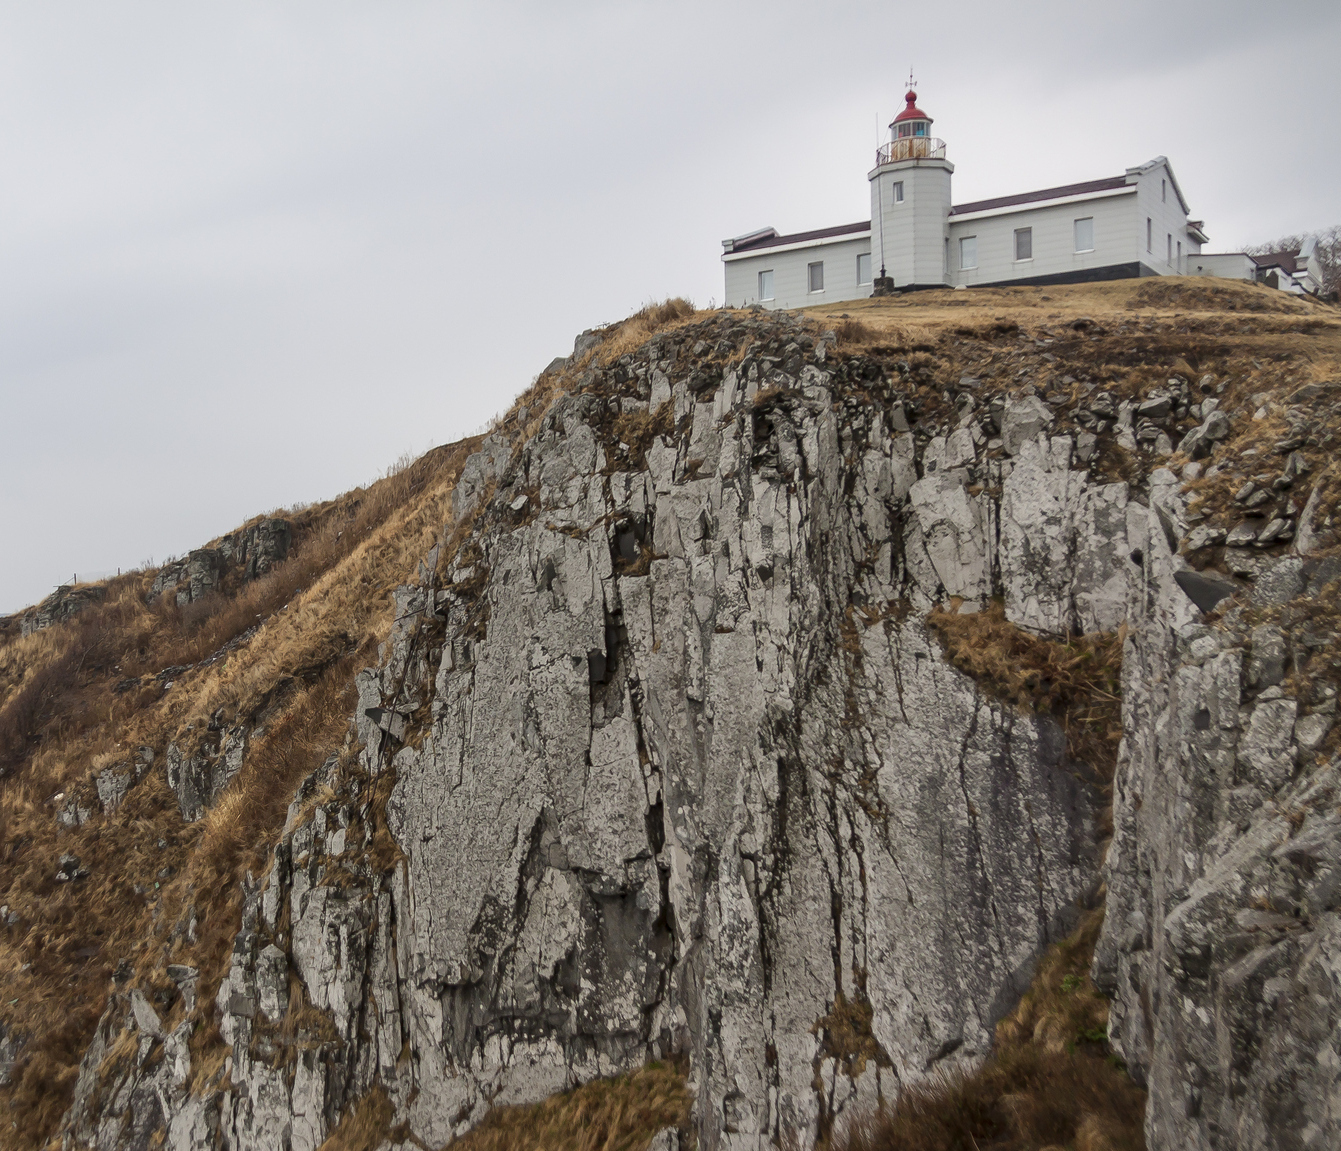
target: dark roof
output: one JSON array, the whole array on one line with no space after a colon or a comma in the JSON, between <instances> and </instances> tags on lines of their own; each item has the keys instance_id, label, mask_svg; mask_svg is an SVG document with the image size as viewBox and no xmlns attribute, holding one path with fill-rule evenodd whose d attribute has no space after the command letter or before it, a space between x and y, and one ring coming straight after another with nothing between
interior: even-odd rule
<instances>
[{"instance_id":1,"label":"dark roof","mask_svg":"<svg viewBox=\"0 0 1341 1151\"><path fill-rule=\"evenodd\" d=\"M763 236L736 244L728 254L766 249L791 244L869 231L871 226L869 219L856 223L785 235Z\"/></svg>"},{"instance_id":2,"label":"dark roof","mask_svg":"<svg viewBox=\"0 0 1341 1151\"><path fill-rule=\"evenodd\" d=\"M1299 249L1295 248L1287 251L1267 253L1258 255L1250 254L1249 258L1259 267L1279 267L1288 273L1293 274L1299 270L1297 260Z\"/></svg>"},{"instance_id":3,"label":"dark roof","mask_svg":"<svg viewBox=\"0 0 1341 1151\"><path fill-rule=\"evenodd\" d=\"M973 202L952 206L950 215L956 215L1007 207L1033 202L1122 188L1128 186L1125 176L1113 177Z\"/></svg>"}]
</instances>

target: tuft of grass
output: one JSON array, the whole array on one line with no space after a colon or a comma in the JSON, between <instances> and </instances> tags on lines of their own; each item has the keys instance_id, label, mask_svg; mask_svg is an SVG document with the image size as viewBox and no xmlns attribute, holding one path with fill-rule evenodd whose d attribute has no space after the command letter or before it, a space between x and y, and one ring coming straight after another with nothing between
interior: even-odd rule
<instances>
[{"instance_id":1,"label":"tuft of grass","mask_svg":"<svg viewBox=\"0 0 1341 1151\"><path fill-rule=\"evenodd\" d=\"M383 1088L378 1086L372 1089L341 1121L320 1146L318 1151L373 1151L384 1144L391 1133L393 1108Z\"/></svg>"},{"instance_id":2,"label":"tuft of grass","mask_svg":"<svg viewBox=\"0 0 1341 1151\"><path fill-rule=\"evenodd\" d=\"M556 1095L534 1105L494 1108L478 1127L452 1145L460 1151L644 1151L655 1134L666 1127L688 1129L692 1098L682 1071L669 1063L653 1062L637 1071L614 1078L594 1080L572 1091Z\"/></svg>"},{"instance_id":3,"label":"tuft of grass","mask_svg":"<svg viewBox=\"0 0 1341 1151\"><path fill-rule=\"evenodd\" d=\"M861 320L849 318L837 322L832 328L840 347L869 345L882 341L882 334L870 325Z\"/></svg>"},{"instance_id":4,"label":"tuft of grass","mask_svg":"<svg viewBox=\"0 0 1341 1151\"><path fill-rule=\"evenodd\" d=\"M1066 732L1069 756L1088 765L1105 784L1112 780L1121 733L1121 665L1125 627L1114 633L1099 633L1058 641L1033 635L1007 621L1003 603L993 600L983 612L962 614L937 607L927 616L927 625L940 641L950 664L971 677L993 696L1035 713L1053 715Z\"/></svg>"},{"instance_id":5,"label":"tuft of grass","mask_svg":"<svg viewBox=\"0 0 1341 1151\"><path fill-rule=\"evenodd\" d=\"M615 418L611 426L610 435L615 443L625 443L628 447L628 459L630 467L640 468L645 466L646 453L657 436L669 434L673 429L673 404L665 403L658 412L624 412Z\"/></svg>"},{"instance_id":6,"label":"tuft of grass","mask_svg":"<svg viewBox=\"0 0 1341 1151\"><path fill-rule=\"evenodd\" d=\"M974 1151L989 1147L1005 1151L1031 1151L1054 1146L1086 1151L1143 1151L1145 1095L1109 1051L1106 1043L1107 1003L1087 976L1103 913L1090 912L1072 937L1048 949L1030 987L1015 1011L997 1024L995 1052L979 1070L949 1073L904 1090L895 1103L857 1121L835 1143L832 1151Z\"/></svg>"},{"instance_id":7,"label":"tuft of grass","mask_svg":"<svg viewBox=\"0 0 1341 1151\"><path fill-rule=\"evenodd\" d=\"M679 297L657 302L651 302L625 320L601 330L603 338L595 350L596 361L603 365L609 365L624 355L634 351L660 331L682 325L694 319L697 313L691 302Z\"/></svg>"}]
</instances>

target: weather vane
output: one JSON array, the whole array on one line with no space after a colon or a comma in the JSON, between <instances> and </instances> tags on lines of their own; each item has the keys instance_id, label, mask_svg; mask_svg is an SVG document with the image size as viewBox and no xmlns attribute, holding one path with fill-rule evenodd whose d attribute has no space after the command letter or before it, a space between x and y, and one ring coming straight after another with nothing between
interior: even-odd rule
<instances>
[{"instance_id":1,"label":"weather vane","mask_svg":"<svg viewBox=\"0 0 1341 1151\"><path fill-rule=\"evenodd\" d=\"M908 84L908 88L912 90L915 86L914 73L912 68L910 66L910 71Z\"/></svg>"}]
</instances>

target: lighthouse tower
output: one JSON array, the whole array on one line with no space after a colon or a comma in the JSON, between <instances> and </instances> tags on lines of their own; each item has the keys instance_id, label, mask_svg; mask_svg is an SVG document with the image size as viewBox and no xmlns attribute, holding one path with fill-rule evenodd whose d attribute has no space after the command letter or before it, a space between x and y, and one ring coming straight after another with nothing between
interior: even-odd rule
<instances>
[{"instance_id":1,"label":"lighthouse tower","mask_svg":"<svg viewBox=\"0 0 1341 1151\"><path fill-rule=\"evenodd\" d=\"M930 135L931 118L917 106L917 93L910 88L905 95L905 107L890 124L890 140L878 148L875 167L869 174L872 207L871 226L872 262L886 282L876 279L877 295L881 287L896 288L943 286L949 281L947 245L953 166L945 157L945 142Z\"/></svg>"}]
</instances>

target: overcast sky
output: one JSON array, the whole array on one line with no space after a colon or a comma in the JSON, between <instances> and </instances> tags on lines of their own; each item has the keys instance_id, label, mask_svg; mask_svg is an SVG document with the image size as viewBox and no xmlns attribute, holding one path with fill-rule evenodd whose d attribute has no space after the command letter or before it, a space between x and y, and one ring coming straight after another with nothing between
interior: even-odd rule
<instances>
[{"instance_id":1,"label":"overcast sky","mask_svg":"<svg viewBox=\"0 0 1341 1151\"><path fill-rule=\"evenodd\" d=\"M1217 250L1341 222L1341 5L1332 0L896 4L892 3L348 3L2 2L0 33L0 612L34 603L64 579L182 554L258 512L331 496L374 478L399 457L476 431L584 328L623 317L649 299L683 294L702 306L722 297L720 239L770 224L788 232L868 217L867 174L878 131L901 106L908 68L954 164L957 202L1110 175L1164 153Z\"/></svg>"}]
</instances>

